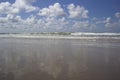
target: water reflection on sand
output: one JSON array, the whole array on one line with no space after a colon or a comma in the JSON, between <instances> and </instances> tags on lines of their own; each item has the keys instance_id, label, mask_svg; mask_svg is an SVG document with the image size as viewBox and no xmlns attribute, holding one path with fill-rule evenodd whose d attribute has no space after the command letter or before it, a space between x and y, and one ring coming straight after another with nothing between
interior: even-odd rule
<instances>
[{"instance_id":1,"label":"water reflection on sand","mask_svg":"<svg viewBox=\"0 0 120 80\"><path fill-rule=\"evenodd\" d=\"M24 39L0 38L0 80L120 80L120 75L119 77L120 71L120 43L118 42L116 43L96 41L73 40L57 39Z\"/></svg>"}]
</instances>

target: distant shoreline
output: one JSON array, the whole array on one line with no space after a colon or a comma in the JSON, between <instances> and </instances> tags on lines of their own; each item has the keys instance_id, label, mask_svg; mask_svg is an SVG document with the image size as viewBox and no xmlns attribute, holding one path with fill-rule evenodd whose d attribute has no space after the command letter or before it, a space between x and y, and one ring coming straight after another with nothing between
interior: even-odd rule
<instances>
[{"instance_id":1,"label":"distant shoreline","mask_svg":"<svg viewBox=\"0 0 120 80\"><path fill-rule=\"evenodd\" d=\"M89 34L88 36L88 34L84 35L45 35L41 34L37 35L25 34L0 34L0 38L26 38L30 39L31 38L35 38L40 39L38 38L43 39L41 38L46 39L79 39L84 40L84 39L89 40L93 40L106 39L104 40L109 39L114 39L112 40L116 39L114 40L120 40L120 36L118 35L93 35Z\"/></svg>"}]
</instances>

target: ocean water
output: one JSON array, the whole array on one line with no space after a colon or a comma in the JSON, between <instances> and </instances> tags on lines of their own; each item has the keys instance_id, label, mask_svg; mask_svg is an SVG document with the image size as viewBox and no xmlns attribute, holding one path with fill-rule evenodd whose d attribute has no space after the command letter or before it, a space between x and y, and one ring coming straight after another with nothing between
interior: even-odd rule
<instances>
[{"instance_id":1,"label":"ocean water","mask_svg":"<svg viewBox=\"0 0 120 80\"><path fill-rule=\"evenodd\" d=\"M59 38L53 38L49 37L45 38L41 37L37 38L33 37L32 38L20 37L13 37L3 36L1 37L0 38L0 80L120 80L120 42L119 37L115 38L101 38L103 37L97 38L91 37L87 39L86 38L72 39L75 37L71 38Z\"/></svg>"}]
</instances>

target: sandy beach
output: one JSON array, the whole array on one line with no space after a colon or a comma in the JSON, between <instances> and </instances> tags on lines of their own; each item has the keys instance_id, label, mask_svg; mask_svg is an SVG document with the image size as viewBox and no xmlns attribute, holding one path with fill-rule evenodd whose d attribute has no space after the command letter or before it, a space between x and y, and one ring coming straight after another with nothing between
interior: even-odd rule
<instances>
[{"instance_id":1,"label":"sandy beach","mask_svg":"<svg viewBox=\"0 0 120 80\"><path fill-rule=\"evenodd\" d=\"M10 37L5 36L7 37L0 37L0 78L8 78L12 80L62 80L107 80L120 79L119 75L120 73L119 66L120 68L120 53L119 55L120 50L120 46L119 39L117 41L106 39L108 40L103 39L102 41L100 40L89 40L89 38L86 39L88 40L80 39L70 39L72 38L66 39L59 39L57 36L57 39L52 36L47 37L45 36L37 38L32 37L26 38L26 36L20 37L20 36L15 38L14 36Z\"/></svg>"}]
</instances>

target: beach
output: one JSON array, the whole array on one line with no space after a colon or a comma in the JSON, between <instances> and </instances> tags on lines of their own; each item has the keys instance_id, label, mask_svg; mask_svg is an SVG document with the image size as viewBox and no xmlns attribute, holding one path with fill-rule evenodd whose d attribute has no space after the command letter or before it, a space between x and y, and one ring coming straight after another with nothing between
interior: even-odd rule
<instances>
[{"instance_id":1,"label":"beach","mask_svg":"<svg viewBox=\"0 0 120 80\"><path fill-rule=\"evenodd\" d=\"M37 36L15 35L1 35L0 38L0 79L4 78L6 80L119 80L120 78L119 73L120 75L120 42L119 37L91 37L61 36Z\"/></svg>"}]
</instances>

